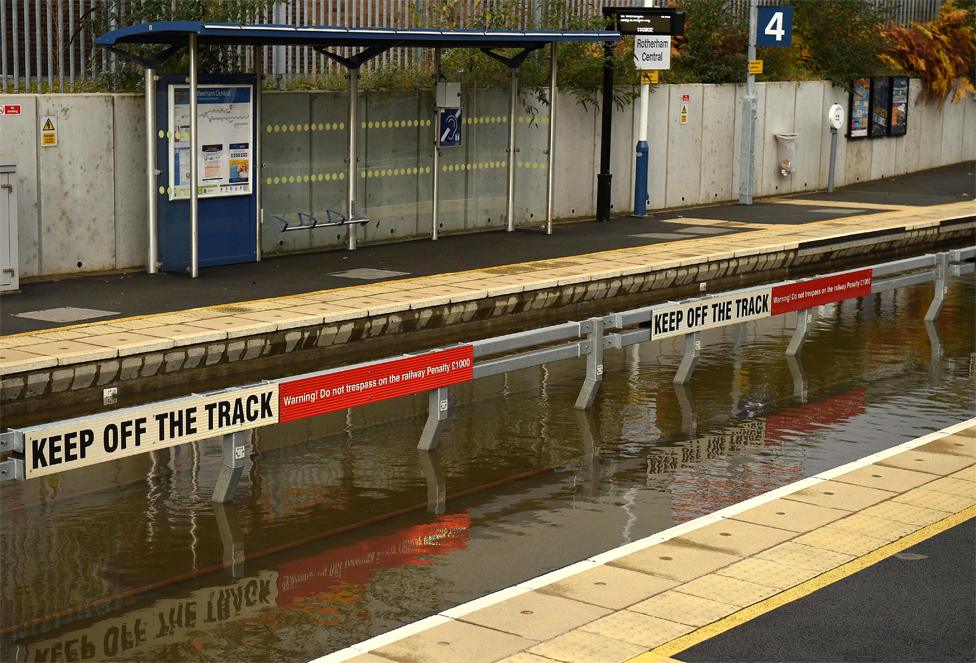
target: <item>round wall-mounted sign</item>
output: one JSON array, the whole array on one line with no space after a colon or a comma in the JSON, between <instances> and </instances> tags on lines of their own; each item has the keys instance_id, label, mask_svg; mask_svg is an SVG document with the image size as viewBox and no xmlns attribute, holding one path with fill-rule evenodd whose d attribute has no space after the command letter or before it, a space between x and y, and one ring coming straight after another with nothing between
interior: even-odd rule
<instances>
[{"instance_id":1,"label":"round wall-mounted sign","mask_svg":"<svg viewBox=\"0 0 976 663\"><path fill-rule=\"evenodd\" d=\"M828 122L831 127L835 129L841 129L844 123L844 108L839 104L833 104L828 111Z\"/></svg>"}]
</instances>

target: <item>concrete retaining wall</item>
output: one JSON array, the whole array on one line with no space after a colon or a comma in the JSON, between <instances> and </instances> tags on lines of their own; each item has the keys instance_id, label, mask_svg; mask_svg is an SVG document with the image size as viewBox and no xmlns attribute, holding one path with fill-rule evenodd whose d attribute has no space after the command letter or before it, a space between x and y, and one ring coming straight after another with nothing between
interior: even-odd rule
<instances>
[{"instance_id":1,"label":"concrete retaining wall","mask_svg":"<svg viewBox=\"0 0 976 663\"><path fill-rule=\"evenodd\" d=\"M4 116L0 122L0 153L14 153L18 162L21 277L118 269L145 265L146 244L143 101L138 94L0 95L0 104L19 103L23 108L21 116ZM268 255L344 245L344 235L324 230L282 234L273 215L294 219L299 211L323 214L325 209L345 209L346 94L326 92L274 92L266 94L262 135L265 162L262 177L265 217L262 247ZM743 87L730 85L674 85L655 88L650 102L651 209L734 200L739 186L738 155ZM365 231L365 242L382 242L429 235L431 226L431 97L426 92L385 92L360 95L360 199L373 222ZM826 110L833 102L847 104L847 92L816 81L759 84L755 194L761 196L826 188L830 133L825 127ZM504 90L467 91L463 100L466 122L463 147L443 150L441 181L441 231L447 233L504 227L507 100ZM908 133L905 137L838 142L837 185L891 176L976 159L976 100L943 107L917 103L918 81L912 87ZM558 96L557 169L554 202L557 219L593 216L599 155L599 107L580 105L571 93ZM540 223L545 217L547 110L528 90L519 104L516 208L520 225ZM613 210L629 211L633 204L633 148L637 133L635 104L614 113ZM786 178L778 175L775 132L798 132L795 174ZM39 147L39 118L45 114L59 117L59 146ZM688 106L688 121L680 124L681 105Z\"/></svg>"}]
</instances>

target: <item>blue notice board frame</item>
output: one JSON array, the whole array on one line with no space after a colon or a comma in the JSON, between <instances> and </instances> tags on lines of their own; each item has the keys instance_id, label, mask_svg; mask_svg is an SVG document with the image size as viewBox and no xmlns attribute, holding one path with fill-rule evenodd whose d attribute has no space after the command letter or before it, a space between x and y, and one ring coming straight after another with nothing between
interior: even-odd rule
<instances>
[{"instance_id":1,"label":"blue notice board frame","mask_svg":"<svg viewBox=\"0 0 976 663\"><path fill-rule=\"evenodd\" d=\"M255 189L260 184L251 177L251 192L238 195L233 194L216 197L199 197L198 202L198 264L201 268L257 261L257 215ZM186 86L186 78L181 76L168 76L158 78L156 99L157 153L157 231L159 268L164 271L184 272L189 270L191 254L190 205L188 199L170 200L170 139L167 134L169 123L169 86ZM256 92L256 76L247 74L227 74L223 75L199 75L198 85L251 85L252 124L250 152L252 161L251 172L256 172L253 163L254 147L258 137L258 128L253 122L254 96Z\"/></svg>"}]
</instances>

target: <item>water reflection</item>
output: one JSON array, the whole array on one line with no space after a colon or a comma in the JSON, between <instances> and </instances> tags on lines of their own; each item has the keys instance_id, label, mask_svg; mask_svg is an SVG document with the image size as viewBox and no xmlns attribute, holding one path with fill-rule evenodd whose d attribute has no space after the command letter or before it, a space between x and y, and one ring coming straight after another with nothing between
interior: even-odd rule
<instances>
[{"instance_id":1,"label":"water reflection","mask_svg":"<svg viewBox=\"0 0 976 663\"><path fill-rule=\"evenodd\" d=\"M680 341L651 343L606 353L604 382L592 412L573 409L584 371L582 361L571 361L471 383L453 391L454 415L445 423L437 452L418 452L415 447L427 413L426 398L404 399L257 431L235 504L215 506L209 499L221 465L220 443L189 445L0 488L2 660L305 660L615 546L974 415L974 288L971 280L952 282L942 318L934 325L922 323L932 286L920 286L819 309L801 353L791 361L783 355L795 325L789 316L702 334L702 348L693 377L685 386L671 382L684 352Z\"/></svg>"}]
</instances>

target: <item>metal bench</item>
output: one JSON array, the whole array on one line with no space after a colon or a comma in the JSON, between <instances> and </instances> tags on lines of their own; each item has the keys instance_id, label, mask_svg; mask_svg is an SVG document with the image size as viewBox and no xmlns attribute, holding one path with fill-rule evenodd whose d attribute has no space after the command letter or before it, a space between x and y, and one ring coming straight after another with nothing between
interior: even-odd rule
<instances>
[{"instance_id":1,"label":"metal bench","mask_svg":"<svg viewBox=\"0 0 976 663\"><path fill-rule=\"evenodd\" d=\"M273 219L281 224L280 233L304 230L313 230L321 228L328 228L347 227L348 237L347 246L349 250L355 250L357 246L357 239L356 230L358 226L362 226L369 223L371 219L364 216L355 217L350 219L339 211L331 209L325 209L326 221L322 223L313 213L297 212L297 222L291 222L279 215L272 215Z\"/></svg>"}]
</instances>

